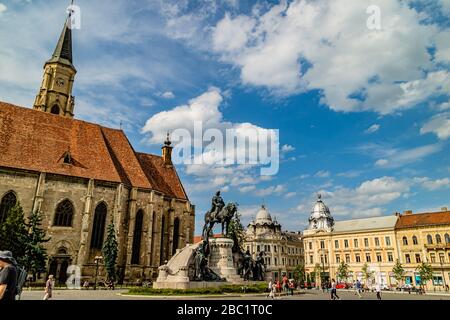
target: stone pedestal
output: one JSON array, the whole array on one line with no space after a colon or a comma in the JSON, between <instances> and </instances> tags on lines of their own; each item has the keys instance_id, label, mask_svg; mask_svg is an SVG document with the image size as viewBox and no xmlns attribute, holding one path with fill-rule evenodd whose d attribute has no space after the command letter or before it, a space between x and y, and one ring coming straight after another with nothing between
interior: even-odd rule
<instances>
[{"instance_id":1,"label":"stone pedestal","mask_svg":"<svg viewBox=\"0 0 450 320\"><path fill-rule=\"evenodd\" d=\"M237 270L234 266L233 261L232 248L234 243L232 239L223 237L221 238L214 238L209 240L211 252L209 258L209 268L216 273L227 280L229 282L234 283L238 283L242 282L241 277L237 274Z\"/></svg>"}]
</instances>

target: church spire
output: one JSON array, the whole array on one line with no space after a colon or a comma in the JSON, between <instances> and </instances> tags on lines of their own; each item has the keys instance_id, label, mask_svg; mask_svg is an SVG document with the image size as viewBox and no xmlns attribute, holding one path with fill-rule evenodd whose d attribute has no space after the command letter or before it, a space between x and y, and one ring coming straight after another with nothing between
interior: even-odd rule
<instances>
[{"instance_id":1,"label":"church spire","mask_svg":"<svg viewBox=\"0 0 450 320\"><path fill-rule=\"evenodd\" d=\"M70 13L67 18L62 31L58 42L56 46L52 58L46 63L54 62L58 62L69 65L73 67L72 62L73 64L72 47L72 32L70 26L70 22L71 18Z\"/></svg>"},{"instance_id":2,"label":"church spire","mask_svg":"<svg viewBox=\"0 0 450 320\"><path fill-rule=\"evenodd\" d=\"M70 11L65 21L64 26L51 58L44 64L44 74L41 86L38 94L37 94L33 108L42 111L66 117L74 118L74 109L75 99L72 95L73 84L76 72L73 62L72 45L72 31L71 27L72 19L72 12L70 6Z\"/></svg>"}]
</instances>

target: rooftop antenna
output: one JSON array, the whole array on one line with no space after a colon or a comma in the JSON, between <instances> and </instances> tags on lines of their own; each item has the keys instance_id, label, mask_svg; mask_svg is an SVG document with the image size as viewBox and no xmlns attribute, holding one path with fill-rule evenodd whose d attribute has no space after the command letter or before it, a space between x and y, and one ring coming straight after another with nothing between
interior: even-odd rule
<instances>
[{"instance_id":1,"label":"rooftop antenna","mask_svg":"<svg viewBox=\"0 0 450 320\"><path fill-rule=\"evenodd\" d=\"M120 129L121 131L123 127L123 123L121 119L120 121Z\"/></svg>"}]
</instances>

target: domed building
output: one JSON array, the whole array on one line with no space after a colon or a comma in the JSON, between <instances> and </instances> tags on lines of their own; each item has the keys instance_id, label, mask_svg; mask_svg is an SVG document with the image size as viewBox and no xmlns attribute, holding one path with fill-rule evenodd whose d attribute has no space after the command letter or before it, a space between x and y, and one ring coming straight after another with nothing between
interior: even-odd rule
<instances>
[{"instance_id":1,"label":"domed building","mask_svg":"<svg viewBox=\"0 0 450 320\"><path fill-rule=\"evenodd\" d=\"M293 232L283 231L281 226L276 219L271 216L265 205L262 205L256 215L254 220L249 223L246 232L246 236L244 244L244 249L249 251L255 259L261 250L265 253L266 275L265 273L266 281L270 279L274 280L279 278L285 273L289 278L293 278L293 272L297 266L303 264L303 248L301 232Z\"/></svg>"},{"instance_id":2,"label":"domed building","mask_svg":"<svg viewBox=\"0 0 450 320\"><path fill-rule=\"evenodd\" d=\"M333 230L334 224L334 219L331 215L329 208L325 205L321 198L321 194L318 194L316 202L311 212L309 219L309 225L308 230L321 230L329 232Z\"/></svg>"}]
</instances>

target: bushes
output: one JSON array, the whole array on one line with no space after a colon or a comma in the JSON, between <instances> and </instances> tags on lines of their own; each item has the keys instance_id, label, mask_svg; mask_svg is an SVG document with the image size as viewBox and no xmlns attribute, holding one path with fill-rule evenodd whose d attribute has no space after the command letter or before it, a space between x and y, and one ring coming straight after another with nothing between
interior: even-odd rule
<instances>
[{"instance_id":1,"label":"bushes","mask_svg":"<svg viewBox=\"0 0 450 320\"><path fill-rule=\"evenodd\" d=\"M220 294L231 293L262 293L266 291L266 283L260 284L254 284L246 286L236 285L225 285L218 287L206 288L184 289L165 289L143 288L133 288L129 290L128 294L149 295L168 295L166 296L174 295L204 295Z\"/></svg>"}]
</instances>

